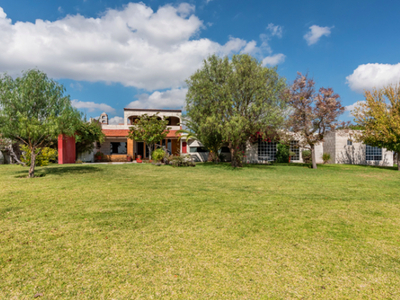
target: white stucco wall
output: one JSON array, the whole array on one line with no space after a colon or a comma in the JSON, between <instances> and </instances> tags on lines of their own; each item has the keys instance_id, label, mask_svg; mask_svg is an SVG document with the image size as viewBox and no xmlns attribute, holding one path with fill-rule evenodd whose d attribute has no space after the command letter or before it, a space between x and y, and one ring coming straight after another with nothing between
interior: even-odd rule
<instances>
[{"instance_id":1,"label":"white stucco wall","mask_svg":"<svg viewBox=\"0 0 400 300\"><path fill-rule=\"evenodd\" d=\"M91 152L87 152L82 154L80 154L77 156L77 160L81 160L83 162L92 162L93 164L94 160L94 154L99 150L95 149Z\"/></svg>"},{"instance_id":2,"label":"white stucco wall","mask_svg":"<svg viewBox=\"0 0 400 300\"><path fill-rule=\"evenodd\" d=\"M342 164L356 164L365 165L388 166L393 166L393 152L386 149L382 147L382 160L366 160L366 145L362 143L355 141L356 131L342 132L344 131L338 131L331 134L326 140L328 141L334 139L335 144L335 148L334 155L335 163ZM347 145L347 140L352 140L352 145Z\"/></svg>"}]
</instances>

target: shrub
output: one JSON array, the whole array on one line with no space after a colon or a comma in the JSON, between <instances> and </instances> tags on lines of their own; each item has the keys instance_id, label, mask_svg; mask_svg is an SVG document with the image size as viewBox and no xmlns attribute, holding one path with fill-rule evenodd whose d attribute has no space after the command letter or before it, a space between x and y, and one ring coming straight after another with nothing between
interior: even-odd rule
<instances>
[{"instance_id":1,"label":"shrub","mask_svg":"<svg viewBox=\"0 0 400 300\"><path fill-rule=\"evenodd\" d=\"M280 143L277 145L277 149L276 160L278 163L288 163L289 161L289 154L290 156L289 148L288 146Z\"/></svg>"},{"instance_id":2,"label":"shrub","mask_svg":"<svg viewBox=\"0 0 400 300\"><path fill-rule=\"evenodd\" d=\"M163 159L165 155L165 151L160 148L157 149L152 152L152 159L153 159L158 162L162 160Z\"/></svg>"},{"instance_id":3,"label":"shrub","mask_svg":"<svg viewBox=\"0 0 400 300\"><path fill-rule=\"evenodd\" d=\"M36 149L36 153L39 153L36 158L35 165L38 166L46 166L51 162L56 162L58 155L58 154L57 150L47 147L43 147L45 148L40 148ZM23 154L21 157L21 161L25 163L29 167L31 163L31 151L27 145L21 145L20 148L22 152L23 150Z\"/></svg>"},{"instance_id":4,"label":"shrub","mask_svg":"<svg viewBox=\"0 0 400 300\"><path fill-rule=\"evenodd\" d=\"M310 150L305 150L303 151L302 152L302 157L304 162L307 163L311 163L312 161L312 154Z\"/></svg>"},{"instance_id":5,"label":"shrub","mask_svg":"<svg viewBox=\"0 0 400 300\"><path fill-rule=\"evenodd\" d=\"M322 158L325 165L328 161L329 161L331 157L329 153L323 153Z\"/></svg>"},{"instance_id":6,"label":"shrub","mask_svg":"<svg viewBox=\"0 0 400 300\"><path fill-rule=\"evenodd\" d=\"M171 155L168 159L174 167L180 167L195 166L195 164L192 160L190 156L191 155L185 154L187 155L179 155L173 156Z\"/></svg>"}]
</instances>

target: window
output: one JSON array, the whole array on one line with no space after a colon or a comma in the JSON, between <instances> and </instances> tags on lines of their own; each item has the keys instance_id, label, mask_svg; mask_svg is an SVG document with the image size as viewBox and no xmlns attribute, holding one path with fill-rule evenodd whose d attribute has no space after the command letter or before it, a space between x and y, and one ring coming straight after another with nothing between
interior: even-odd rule
<instances>
[{"instance_id":1,"label":"window","mask_svg":"<svg viewBox=\"0 0 400 300\"><path fill-rule=\"evenodd\" d=\"M298 143L298 141L290 141L290 146L289 151L294 153L295 154L291 156L291 160L300 160L300 151Z\"/></svg>"},{"instance_id":2,"label":"window","mask_svg":"<svg viewBox=\"0 0 400 300\"><path fill-rule=\"evenodd\" d=\"M230 153L230 151L229 147L222 147L221 149L221 153Z\"/></svg>"},{"instance_id":3,"label":"window","mask_svg":"<svg viewBox=\"0 0 400 300\"><path fill-rule=\"evenodd\" d=\"M208 152L206 148L204 147L190 147L190 153L194 153L198 152L200 153L204 152Z\"/></svg>"},{"instance_id":4,"label":"window","mask_svg":"<svg viewBox=\"0 0 400 300\"><path fill-rule=\"evenodd\" d=\"M259 139L258 144L258 160L271 161L275 161L276 159L277 146L276 142L266 142Z\"/></svg>"},{"instance_id":5,"label":"window","mask_svg":"<svg viewBox=\"0 0 400 300\"><path fill-rule=\"evenodd\" d=\"M369 145L366 145L366 159L367 161L371 161L373 160L378 161L382 160L382 149L378 147L373 147Z\"/></svg>"},{"instance_id":6,"label":"window","mask_svg":"<svg viewBox=\"0 0 400 300\"><path fill-rule=\"evenodd\" d=\"M110 154L127 154L127 143L125 142L111 142L110 145Z\"/></svg>"},{"instance_id":7,"label":"window","mask_svg":"<svg viewBox=\"0 0 400 300\"><path fill-rule=\"evenodd\" d=\"M347 144L348 146L352 146L352 140L347 140Z\"/></svg>"}]
</instances>

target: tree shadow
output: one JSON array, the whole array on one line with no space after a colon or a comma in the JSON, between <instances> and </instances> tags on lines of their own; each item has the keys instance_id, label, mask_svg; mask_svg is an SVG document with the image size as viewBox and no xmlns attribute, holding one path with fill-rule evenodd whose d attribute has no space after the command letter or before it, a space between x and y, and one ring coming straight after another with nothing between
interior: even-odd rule
<instances>
[{"instance_id":1,"label":"tree shadow","mask_svg":"<svg viewBox=\"0 0 400 300\"><path fill-rule=\"evenodd\" d=\"M381 169L385 170L398 171L397 166L398 165L391 166L387 166L371 165L356 165L356 166L364 168Z\"/></svg>"},{"instance_id":2,"label":"tree shadow","mask_svg":"<svg viewBox=\"0 0 400 300\"><path fill-rule=\"evenodd\" d=\"M276 169L277 166L292 166L295 164L286 164L282 163L276 164L278 163L259 164L255 164L245 163L242 167L236 168L232 167L230 162L226 162L218 163L218 164L210 162L205 162L207 163L199 163L200 166L210 169L228 170L235 171L233 170L252 169L267 169L271 170ZM304 167L310 167L310 164L299 164L299 166Z\"/></svg>"},{"instance_id":3,"label":"tree shadow","mask_svg":"<svg viewBox=\"0 0 400 300\"><path fill-rule=\"evenodd\" d=\"M86 174L100 172L104 171L101 168L94 166L78 165L80 166L74 165L70 165L66 166L55 166L43 167L39 167L35 169L35 177L43 177L48 175L59 176L63 176L69 174ZM28 174L28 168L24 168L23 170L15 172L18 174L22 174L15 177L19 178L25 178Z\"/></svg>"}]
</instances>

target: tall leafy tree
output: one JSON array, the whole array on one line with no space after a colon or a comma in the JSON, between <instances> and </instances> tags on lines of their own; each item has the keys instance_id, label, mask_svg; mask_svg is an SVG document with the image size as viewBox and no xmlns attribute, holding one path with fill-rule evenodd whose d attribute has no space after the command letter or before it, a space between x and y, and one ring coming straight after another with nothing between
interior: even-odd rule
<instances>
[{"instance_id":1,"label":"tall leafy tree","mask_svg":"<svg viewBox=\"0 0 400 300\"><path fill-rule=\"evenodd\" d=\"M0 112L0 133L4 137L24 144L29 147L31 154L31 162L29 172L29 177L34 177L35 161L38 154L40 154L41 148L45 147L61 133L72 135L75 131L76 126L80 121L80 115L77 110L72 107L69 96L65 95L65 91L64 87L53 80L48 78L46 74L38 70L25 71L22 76L15 79L7 75L3 75L0 79L0 105L2 109Z\"/></svg>"},{"instance_id":2,"label":"tall leafy tree","mask_svg":"<svg viewBox=\"0 0 400 300\"><path fill-rule=\"evenodd\" d=\"M315 146L323 141L326 134L330 131L338 127L338 117L346 110L341 104L339 95L334 93L333 88L320 88L318 93L315 90L315 84L314 80L309 78L305 75L299 73L293 84L285 93L288 102L291 107L290 109L291 113L288 119L288 130L299 136L299 146L309 149L312 153L312 164L314 169L317 169L315 150ZM340 126L346 126L342 124Z\"/></svg>"},{"instance_id":3,"label":"tall leafy tree","mask_svg":"<svg viewBox=\"0 0 400 300\"><path fill-rule=\"evenodd\" d=\"M234 55L230 61L227 57L221 58L215 55L209 57L201 68L187 80L188 90L186 101L186 109L189 117L196 125L197 134L202 133L206 135L211 135L227 143L231 153L232 166L237 167L242 166L242 154L251 135L257 132L266 132L270 129L278 127L283 123L286 104L280 96L286 86L284 78L280 77L275 68L264 67L254 58L246 54Z\"/></svg>"},{"instance_id":4,"label":"tall leafy tree","mask_svg":"<svg viewBox=\"0 0 400 300\"><path fill-rule=\"evenodd\" d=\"M188 142L191 139L197 140L201 142L204 147L210 151L212 161L218 163L219 161L218 152L224 144L221 134L211 126L204 126L204 124L192 122L190 119L185 119L184 124L187 129L183 129L176 132L182 134L186 135L180 137L185 137Z\"/></svg>"},{"instance_id":5,"label":"tall leafy tree","mask_svg":"<svg viewBox=\"0 0 400 300\"><path fill-rule=\"evenodd\" d=\"M75 132L76 148L76 153L77 155L89 152L93 150L95 142L103 143L105 139L105 135L102 131L101 124L96 120L92 120L91 122L87 122L84 120L79 123L77 127Z\"/></svg>"},{"instance_id":6,"label":"tall leafy tree","mask_svg":"<svg viewBox=\"0 0 400 300\"><path fill-rule=\"evenodd\" d=\"M151 159L151 155L155 145L165 139L169 132L167 128L168 123L168 119L166 118L161 119L158 114L150 116L144 113L140 118L135 120L134 126L130 127L128 138L137 141L141 141L145 142L147 147L149 151L149 159Z\"/></svg>"},{"instance_id":7,"label":"tall leafy tree","mask_svg":"<svg viewBox=\"0 0 400 300\"><path fill-rule=\"evenodd\" d=\"M352 112L355 118L355 122L362 128L363 128L357 136L357 138L366 144L383 148L396 152L398 170L400 171L400 85L390 85L379 89L374 89L371 91L364 91L365 103L360 103L356 109Z\"/></svg>"}]
</instances>

